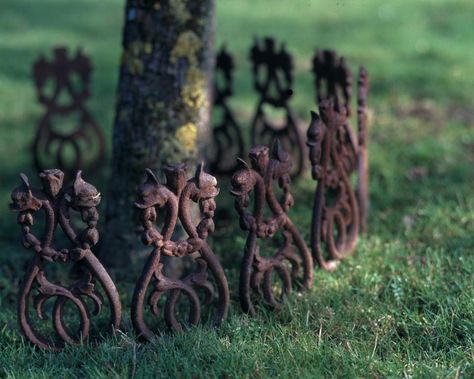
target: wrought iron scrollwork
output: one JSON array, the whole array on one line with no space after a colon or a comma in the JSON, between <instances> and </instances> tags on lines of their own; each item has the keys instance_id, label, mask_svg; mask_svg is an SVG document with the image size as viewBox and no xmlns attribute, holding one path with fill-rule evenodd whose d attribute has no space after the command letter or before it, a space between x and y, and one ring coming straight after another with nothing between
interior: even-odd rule
<instances>
[{"instance_id":1,"label":"wrought iron scrollwork","mask_svg":"<svg viewBox=\"0 0 474 379\"><path fill-rule=\"evenodd\" d=\"M80 51L77 52L74 58L70 58L66 48L62 47L54 49L54 57L52 61L48 61L44 57L40 57L33 66L33 75L36 87L38 101L44 106L46 111L39 122L33 145L33 156L36 169L40 171L46 167L55 166L69 174L76 172L80 168L95 169L104 158L105 148L103 133L96 121L86 108L85 103L90 96L90 77L92 66L89 58ZM73 125L65 125L61 120L54 120L58 117L72 117L76 117ZM55 125L57 121L59 125Z\"/></svg>"},{"instance_id":2,"label":"wrought iron scrollwork","mask_svg":"<svg viewBox=\"0 0 474 379\"><path fill-rule=\"evenodd\" d=\"M293 83L293 65L291 56L283 44L279 52L276 48L275 39L267 38L262 43L257 40L251 50L250 58L253 66L254 86L256 91L261 95L251 127L251 142L254 146L258 144L269 146L274 139L279 139L282 145L290 154L294 163L291 173L292 178L300 176L303 172L305 167L305 146L303 134L298 126L298 120L289 104L289 100L293 93L292 87ZM282 124L276 124L269 115L264 112L267 106L284 111L285 117Z\"/></svg>"},{"instance_id":3,"label":"wrought iron scrollwork","mask_svg":"<svg viewBox=\"0 0 474 379\"><path fill-rule=\"evenodd\" d=\"M121 313L121 306L118 293L112 280L91 249L100 239L96 228L99 215L96 208L100 202L100 194L95 187L83 180L79 170L73 185L63 188L64 173L58 169L44 171L39 174L42 184L42 190L32 188L26 175L21 174L21 185L12 192L11 209L18 212L18 223L22 226L23 245L35 253L29 264L19 290L18 305L18 317L21 330L28 340L42 348L57 351L62 349L66 343L75 344L85 340L89 335L92 320L90 315L97 315L103 306L104 298L96 284L99 283L108 300L110 311L109 325L113 328L119 328ZM81 270L82 277L69 286L54 283L46 276L45 265L52 263L62 263L75 262ZM52 322L56 337L46 337L32 321L29 308L32 306L40 320L46 320L46 303L51 299L55 299L52 308ZM69 320L64 314L64 308L71 303L75 308L79 317L79 329L73 333L67 325ZM59 249L54 245L55 235L59 225L73 247ZM33 225L40 211L44 212L44 231L40 237L33 232ZM78 213L85 227L80 229L73 225L72 211ZM88 301L93 303L93 310L88 310Z\"/></svg>"},{"instance_id":4,"label":"wrought iron scrollwork","mask_svg":"<svg viewBox=\"0 0 474 379\"><path fill-rule=\"evenodd\" d=\"M357 137L350 124L351 102L352 83L351 74L343 58L338 58L334 51L317 51L313 64L317 97L320 115L312 112L312 119L307 135L307 142L312 169L312 177L318 182L315 194L311 236L311 244L314 257L323 268L330 270L334 269L340 260L354 252L361 227L361 223L365 223L368 202L367 183L367 147L366 116L365 112L368 84L366 71L361 69L359 84L359 105L358 109L359 133ZM359 188L356 194L351 184L350 175L358 170ZM326 248L329 260L325 258L322 243Z\"/></svg>"},{"instance_id":5,"label":"wrought iron scrollwork","mask_svg":"<svg viewBox=\"0 0 474 379\"><path fill-rule=\"evenodd\" d=\"M144 230L142 234L142 240L144 244L153 248L136 286L132 302L131 316L134 327L139 335L148 340L152 339L155 335L144 319L145 302L149 305L153 316L159 316L160 310L159 301L166 292L167 296L164 306L164 318L167 325L173 331L183 331L183 326L176 316L176 305L180 296L185 296L189 301L190 307L187 322L191 327L199 322L201 313L200 293L204 294L204 305L210 305L215 303L214 320L217 325L226 317L229 304L229 292L226 276L218 260L206 241L208 234L214 231L213 217L216 207L215 198L219 192L216 179L203 171L203 165L199 164L194 178L186 181L186 169L184 165L166 166L164 170L166 177L166 184L160 184L150 169L146 169L147 181L139 187L135 206L142 210L142 219ZM163 255L173 257L191 256L195 258L198 269L181 279L174 279L165 275L161 258ZM189 237L184 240L171 240L179 219ZM197 224L192 218L190 210L191 202L198 204L202 218ZM161 207L167 211L163 226L160 231L156 226L157 212ZM212 278L217 288L217 295L214 286L210 280L208 271L212 274Z\"/></svg>"},{"instance_id":6,"label":"wrought iron scrollwork","mask_svg":"<svg viewBox=\"0 0 474 379\"><path fill-rule=\"evenodd\" d=\"M227 102L233 93L232 76L234 65L232 56L227 51L223 47L216 58L216 67L214 93L214 110L221 110L221 118L213 128L214 148L213 155L210 159L210 169L213 174L220 175L229 175L237 169L236 158L244 155L244 143L240 127L237 123Z\"/></svg>"},{"instance_id":7,"label":"wrought iron scrollwork","mask_svg":"<svg viewBox=\"0 0 474 379\"><path fill-rule=\"evenodd\" d=\"M232 176L232 194L236 197L235 206L240 218L240 225L242 229L248 232L240 274L240 300L243 310L251 314L256 313L251 296L252 292L263 298L266 304L275 309L280 308L283 295L288 294L291 290L294 283L298 282L303 288L310 288L312 284L313 272L313 263L311 254L299 232L286 213L295 202L290 192L290 182L291 160L289 154L285 152L277 141L272 147L271 156L267 146L258 146L251 149L249 153L251 167L248 167L244 161L240 160L243 167ZM283 247L279 248L273 256L268 257L261 254L258 240L271 238L278 232L282 233L284 241ZM282 296L275 296L272 280L272 276L275 271L282 282ZM279 200L274 191L274 182L277 182L283 196ZM267 204L272 214L269 218L264 218L264 211ZM253 212L248 211L251 195L254 199Z\"/></svg>"}]
</instances>

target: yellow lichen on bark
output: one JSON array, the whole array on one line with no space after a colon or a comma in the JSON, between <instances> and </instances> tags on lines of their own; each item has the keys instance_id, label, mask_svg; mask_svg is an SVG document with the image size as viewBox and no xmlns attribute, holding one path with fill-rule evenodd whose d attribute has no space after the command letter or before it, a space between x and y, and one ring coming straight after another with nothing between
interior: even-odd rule
<instances>
[{"instance_id":1,"label":"yellow lichen on bark","mask_svg":"<svg viewBox=\"0 0 474 379\"><path fill-rule=\"evenodd\" d=\"M170 63L176 66L176 70L181 71L179 77L185 76L185 80L180 79L180 92L181 102L178 113L179 125L174 134L177 143L176 148L186 155L192 156L197 150L198 130L203 123L202 118L203 112L208 105L208 95L207 91L208 79L207 74L200 68L199 63L202 58L200 55L204 45L199 33L199 26L196 30L190 29L186 22L193 17L188 9L189 0L169 0L170 10L170 14L182 28L177 35L174 45L170 53Z\"/></svg>"},{"instance_id":2,"label":"yellow lichen on bark","mask_svg":"<svg viewBox=\"0 0 474 379\"><path fill-rule=\"evenodd\" d=\"M190 151L194 150L196 146L197 136L197 128L195 124L189 122L179 127L176 131L175 136L181 145L185 150Z\"/></svg>"},{"instance_id":3,"label":"yellow lichen on bark","mask_svg":"<svg viewBox=\"0 0 474 379\"><path fill-rule=\"evenodd\" d=\"M181 94L184 105L188 108L194 110L198 110L203 107L207 105L206 91L205 89L207 81L206 75L200 70L196 68L192 67L188 69L186 76L186 83L181 90Z\"/></svg>"},{"instance_id":4,"label":"yellow lichen on bark","mask_svg":"<svg viewBox=\"0 0 474 379\"><path fill-rule=\"evenodd\" d=\"M173 64L177 63L179 58L186 58L191 66L197 65L198 61L197 54L202 47L202 43L198 36L192 31L188 30L181 33L178 37L176 43L171 52L170 60Z\"/></svg>"},{"instance_id":5,"label":"yellow lichen on bark","mask_svg":"<svg viewBox=\"0 0 474 379\"><path fill-rule=\"evenodd\" d=\"M187 8L185 0L170 0L169 4L171 8L171 12L176 19L179 23L184 23L190 19L191 15Z\"/></svg>"},{"instance_id":6,"label":"yellow lichen on bark","mask_svg":"<svg viewBox=\"0 0 474 379\"><path fill-rule=\"evenodd\" d=\"M144 68L143 63L140 56L144 48L144 44L140 41L134 41L128 45L127 49L123 51L121 61L132 75L139 75L143 74Z\"/></svg>"}]
</instances>

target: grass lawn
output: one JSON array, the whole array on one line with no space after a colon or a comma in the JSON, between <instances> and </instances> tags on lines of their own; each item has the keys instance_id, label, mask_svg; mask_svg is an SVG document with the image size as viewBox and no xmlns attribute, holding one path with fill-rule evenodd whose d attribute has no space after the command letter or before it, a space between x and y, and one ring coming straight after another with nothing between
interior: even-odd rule
<instances>
[{"instance_id":1,"label":"grass lawn","mask_svg":"<svg viewBox=\"0 0 474 379\"><path fill-rule=\"evenodd\" d=\"M94 347L85 345L56 354L36 350L22 339L16 327L15 300L25 261L32 254L20 248L20 230L7 206L11 189L17 185L20 170L34 177L28 150L41 109L37 104L30 72L35 57L55 45L82 46L93 62L93 99L88 103L110 141L124 2L120 0L0 0L0 377L275 377L474 377L474 100L473 0L422 0L418 1L334 0L217 0L217 46L225 41L236 57L236 99L231 104L244 122L250 119L255 101L247 59L253 36L273 35L287 42L288 50L295 54L296 78L294 105L299 116L309 121L309 109L314 109L310 60L315 47L334 47L355 66L362 62L368 69L372 80L370 140L370 158L372 207L369 234L361 239L356 256L346 261L337 272L331 274L316 270L312 292L293 296L278 315L261 309L253 320L242 313L234 299L229 318L218 331L205 324L184 335L165 335L154 343L140 344L130 330L129 307L133 281L138 271L120 284L124 308L124 331ZM217 254L232 253L223 260L234 292L237 287L237 263L245 238L235 222L212 246ZM313 183L309 178L294 186L297 204L291 215L308 241Z\"/></svg>"}]
</instances>

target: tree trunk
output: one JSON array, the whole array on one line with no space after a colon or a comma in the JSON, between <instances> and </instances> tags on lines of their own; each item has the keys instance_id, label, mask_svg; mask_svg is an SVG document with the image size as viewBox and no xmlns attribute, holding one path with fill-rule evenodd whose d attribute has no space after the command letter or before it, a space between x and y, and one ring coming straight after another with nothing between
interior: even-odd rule
<instances>
[{"instance_id":1,"label":"tree trunk","mask_svg":"<svg viewBox=\"0 0 474 379\"><path fill-rule=\"evenodd\" d=\"M156 171L168 163L195 161L199 158L202 142L210 139L209 121L211 102L210 95L214 58L213 49L215 0L127 0L123 38L123 51L118 88L118 94L113 134L113 152L111 178L109 185L105 230L101 254L107 265L115 267L126 267L138 245L136 215L133 203L136 187L141 182L146 166Z\"/></svg>"}]
</instances>

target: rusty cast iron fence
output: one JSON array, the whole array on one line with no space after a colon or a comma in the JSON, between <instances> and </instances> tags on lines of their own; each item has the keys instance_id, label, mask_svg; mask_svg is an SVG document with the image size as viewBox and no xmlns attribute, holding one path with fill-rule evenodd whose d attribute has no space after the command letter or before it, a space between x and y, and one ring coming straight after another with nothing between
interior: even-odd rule
<instances>
[{"instance_id":1,"label":"rusty cast iron fence","mask_svg":"<svg viewBox=\"0 0 474 379\"><path fill-rule=\"evenodd\" d=\"M33 75L39 103L45 108L45 112L39 121L33 143L32 149L34 164L38 172L48 167L57 167L70 175L81 168L91 170L98 167L103 160L105 152L105 144L102 130L86 107L85 103L90 96L90 78L92 69L91 60L78 49L74 57L68 56L68 50L64 47L54 48L54 58L50 61L41 56L33 65Z\"/></svg>"},{"instance_id":2,"label":"rusty cast iron fence","mask_svg":"<svg viewBox=\"0 0 474 379\"><path fill-rule=\"evenodd\" d=\"M42 183L42 189L32 188L27 177L21 173L21 184L12 193L11 209L18 211L18 221L22 229L24 247L33 251L34 255L29 263L22 281L18 296L18 318L21 330L28 340L43 348L60 351L66 343L77 344L89 337L93 316L100 312L104 304L104 297L96 284L100 284L107 299L110 311L109 329L118 328L121 320L121 305L118 292L112 280L91 249L99 240L97 225L99 215L96 208L100 202L100 194L95 187L83 180L79 170L73 184L67 187L63 186L64 175L62 171L55 169L42 171L39 175ZM63 265L67 263L76 263L80 276L69 285L64 285L48 280L46 265ZM44 327L33 322L32 310L40 320L47 320L46 308L51 310L53 331L48 330L48 336L44 335ZM79 317L80 323L73 332L65 312L71 306ZM70 244L56 247L55 242L58 234L58 226L62 229ZM41 235L35 233L33 225L39 221L40 212L43 213L44 228ZM73 218L74 213L78 214L83 225L78 227ZM51 307L46 307L50 299L54 301Z\"/></svg>"},{"instance_id":3,"label":"rusty cast iron fence","mask_svg":"<svg viewBox=\"0 0 474 379\"><path fill-rule=\"evenodd\" d=\"M233 94L233 79L234 62L232 57L227 51L223 47L216 58L216 65L214 93L214 113L221 112L221 117L213 129L214 149L212 156L208 159L211 173L218 175L230 175L238 168L236 157L241 157L245 155L244 141L240 127L237 123L228 104L228 100Z\"/></svg>"},{"instance_id":4,"label":"rusty cast iron fence","mask_svg":"<svg viewBox=\"0 0 474 379\"><path fill-rule=\"evenodd\" d=\"M251 168L241 159L243 167L232 176L232 194L236 197L235 206L240 218L240 227L248 233L241 266L239 292L242 309L254 315L255 311L251 295L253 293L263 298L266 304L273 308L279 309L284 296L291 292L294 282L305 288L310 288L312 284L313 272L313 262L310 252L296 227L286 213L295 202L289 188L292 163L288 153L281 148L278 139L273 146L271 154L268 147L262 145L252 148L249 153ZM258 242L260 240L273 238L279 231L282 235L284 242L282 248L277 248L274 254L268 257L262 254ZM273 272L278 275L282 283L281 294L275 294L275 288L272 278ZM279 200L274 191L275 181L283 193ZM264 209L267 204L271 212L271 217L264 218ZM251 194L253 198L253 205L251 201ZM250 206L252 211L247 210Z\"/></svg>"},{"instance_id":5,"label":"rusty cast iron fence","mask_svg":"<svg viewBox=\"0 0 474 379\"><path fill-rule=\"evenodd\" d=\"M322 268L332 269L338 261L354 252L360 229L365 230L368 206L367 123L366 99L368 90L368 74L362 66L359 71L358 108L358 136L353 129L350 120L351 112L352 76L343 57L339 59L335 52L328 50L322 51L318 50L313 61L313 69L320 114L312 113L311 123L307 133L312 176L317 182L314 201L311 236L311 244L314 256ZM357 193L351 184L350 175L357 171L358 175Z\"/></svg>"},{"instance_id":6,"label":"rusty cast iron fence","mask_svg":"<svg viewBox=\"0 0 474 379\"><path fill-rule=\"evenodd\" d=\"M328 271L334 271L345 257L354 253L360 231L366 231L368 204L367 99L369 84L367 71L360 66L358 77L357 106L357 134L351 123L352 77L345 60L331 50L317 51L312 61L318 113L312 112L306 143L297 134L297 122L287 102L291 94L291 58L283 46L278 52L272 39L266 39L263 44L257 41L252 50L256 88L261 96L253 124L254 138L273 139L272 147L259 144L248 151L249 164L239 158L234 166L219 167L217 163L211 167L222 174L234 171L231 184L240 226L247 234L240 270L239 297L243 311L254 315L258 301L275 310L280 309L285 297L294 289L303 290L310 289L313 281L313 262ZM53 169L40 172L42 189L32 188L27 177L21 173L21 185L12 192L11 208L18 212L18 221L22 228L23 246L34 251L22 282L18 297L18 318L21 330L28 340L42 348L59 351L67 344L76 344L90 338L93 318L102 310L106 298L110 313L106 328L115 329L120 326L121 304L115 284L91 250L99 239L97 227L100 194L94 186L84 181L79 170L72 185L64 186L64 171ZM162 331L147 320L161 316L170 330L179 332L199 323L205 308L213 313L215 326L227 317L230 300L228 282L222 266L206 240L215 228L216 197L219 193L216 177L204 172L203 164L198 165L194 176L188 180L184 163L164 167L166 182L162 185L151 170L146 170L146 181L139 186L135 205L141 212L142 240L151 250L135 287L131 307L132 325L141 338L151 340ZM295 201L290 191L291 178L305 167L302 153L304 144L308 147L312 178L317 182L315 188L309 247L288 214ZM224 109L221 126L215 129L218 156L233 146L237 155L244 151L242 136L226 102L232 91L232 60L226 51L221 51L218 62L225 84L216 90L216 102ZM83 83L88 83L87 61L79 54L71 64L62 50L57 50L57 64L82 73ZM50 112L68 113L88 96L88 89L83 92L71 92L72 102L66 106L51 105L41 125L48 130ZM284 109L288 123L277 132L266 119L264 108L265 103ZM73 263L76 269L69 272L69 284L49 280L48 267ZM188 270L178 278L166 272L164 257L187 262ZM54 104L60 90L73 91L70 82L60 76L53 97L39 96L46 105ZM52 316L52 329L33 321L33 310L41 321L49 311ZM35 68L47 77L57 71L41 61ZM177 238L180 225L187 235L186 239ZM42 212L43 222L32 226ZM76 322L72 322L71 309L76 313ZM356 174L358 183L354 186L351 177ZM66 238L58 237L61 228ZM268 92L273 85L277 92Z\"/></svg>"},{"instance_id":7,"label":"rusty cast iron fence","mask_svg":"<svg viewBox=\"0 0 474 379\"><path fill-rule=\"evenodd\" d=\"M252 68L254 87L259 97L250 130L250 140L252 145L270 145L274 139L279 139L294 161L294 166L291 173L292 179L301 176L306 169L304 135L301 121L295 114L289 103L294 92L293 59L283 43L278 50L275 38L268 37L261 40L256 39L254 44L250 50L249 57ZM236 157L244 157L243 132L228 104L234 93L233 86L234 59L224 47L216 57L216 75L214 103L216 110L223 110L223 115L215 125L213 131L215 148L213 157L209 159L209 165L212 172L218 175L229 175L237 168ZM339 113L344 107L348 121L351 115L352 75L344 58L338 56L334 50L317 50L314 54L311 71L314 76L315 103L318 108L322 101L332 98ZM358 81L358 137L352 130L349 123L345 127L361 166L357 168L359 179L358 192L360 207L360 227L363 232L366 228L366 215L369 205L363 202L367 197L367 179L362 176L368 172L368 163L366 143L366 126L367 122L366 103L368 88L368 77L365 69L361 66ZM284 114L283 120L277 120L272 113L279 110ZM219 78L224 82L223 86L218 86Z\"/></svg>"},{"instance_id":8,"label":"rusty cast iron fence","mask_svg":"<svg viewBox=\"0 0 474 379\"><path fill-rule=\"evenodd\" d=\"M293 94L293 63L291 55L287 51L284 44L277 50L275 39L267 38L262 41L256 40L250 54L253 69L254 87L260 97L251 127L251 141L252 145L260 144L269 146L274 139L279 139L285 150L289 152L294 163L291 172L291 177L299 177L305 169L305 146L303 136L298 126L299 121L289 103L290 98ZM280 110L284 112L284 120L274 121L266 111L266 107L275 110Z\"/></svg>"},{"instance_id":9,"label":"rusty cast iron fence","mask_svg":"<svg viewBox=\"0 0 474 379\"><path fill-rule=\"evenodd\" d=\"M343 259L354 253L360 230L365 230L369 203L368 194L367 115L368 74L364 67L359 68L358 89L358 136L351 127L351 117L352 76L343 58L338 58L334 51L316 51L313 66L319 113L311 112L311 122L307 132L307 143L312 176L317 183L314 195L313 213L310 234L312 256L322 269L334 271ZM289 191L291 157L276 143L269 158L269 147L259 145L250 150L251 168L241 159L243 167L232 176L233 193L236 197L235 207L240 217L240 227L248 233L241 266L240 281L240 300L243 311L254 314L255 310L251 298L252 293L262 297L265 303L277 308L279 304L272 292L275 287L271 277L273 271L277 272L282 283L282 294L287 294L291 288L291 280L299 266L294 258L295 250L289 246L294 239L303 259L309 250L286 213L293 201ZM274 239L275 233L281 228L285 229L283 246L271 257L263 257L256 239ZM280 202L275 198L273 183L276 179L283 192ZM264 219L263 208L266 201L270 207L272 216ZM358 172L357 190L351 185L351 174ZM252 214L245 210L251 205L250 196L253 192L254 205ZM313 277L308 270L307 277Z\"/></svg>"},{"instance_id":10,"label":"rusty cast iron fence","mask_svg":"<svg viewBox=\"0 0 474 379\"><path fill-rule=\"evenodd\" d=\"M277 42L272 38L265 38L261 40L256 40L250 51L249 57L252 67L252 73L254 88L259 98L250 127L250 140L252 145L262 144L270 145L274 139L279 139L282 145L290 154L294 162L291 174L293 178L301 176L306 168L304 134L301 129L301 123L290 105L290 100L293 94L293 59L283 44L277 50ZM216 57L216 77L214 105L217 110L224 109L223 118L217 122L213 129L215 150L214 155L209 161L211 172L220 175L228 175L233 173L237 167L236 162L236 157L243 157L245 151L242 129L236 121L232 111L227 104L228 99L233 96L232 79L232 74L234 67L234 58L223 48ZM219 88L218 82L223 76L225 85ZM281 120L274 116L276 112L284 113ZM223 164L229 169L222 169Z\"/></svg>"},{"instance_id":11,"label":"rusty cast iron fence","mask_svg":"<svg viewBox=\"0 0 474 379\"><path fill-rule=\"evenodd\" d=\"M195 176L186 181L186 167L182 164L165 167L166 183L161 185L150 169L146 171L147 180L139 189L135 206L143 210L142 219L144 229L142 240L145 245L153 247L136 286L132 302L131 316L134 327L138 334L148 340L153 339L154 333L147 324L144 317L145 301L154 315L159 317L160 311L159 302L165 293L167 297L164 307L164 316L167 326L174 331L182 331L183 327L176 317L176 305L180 296L186 296L189 302L188 325L195 325L200 321L201 310L200 291L204 294L204 304L209 306L213 303L215 295L215 287L217 287L217 302L215 306L214 320L217 325L226 317L229 305L229 291L226 276L217 258L206 241L208 235L214 231L214 223L213 219L216 206L215 198L219 192L216 178L203 171L203 164L198 165ZM197 269L182 279L175 279L166 275L163 268L162 256L177 257L191 257L196 261ZM188 239L172 240L176 227L179 220L188 235ZM161 230L156 229L157 209L166 208L166 217ZM197 203L202 217L198 223L192 216L190 207L192 202ZM209 280L209 272L216 286Z\"/></svg>"}]
</instances>

